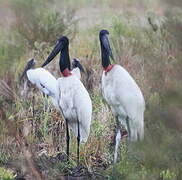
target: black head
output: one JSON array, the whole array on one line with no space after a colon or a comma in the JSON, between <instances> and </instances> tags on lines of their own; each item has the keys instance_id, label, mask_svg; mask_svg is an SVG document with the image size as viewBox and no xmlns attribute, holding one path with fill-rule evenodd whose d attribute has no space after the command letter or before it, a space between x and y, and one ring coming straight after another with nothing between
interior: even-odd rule
<instances>
[{"instance_id":1,"label":"black head","mask_svg":"<svg viewBox=\"0 0 182 180\"><path fill-rule=\"evenodd\" d=\"M20 80L22 80L24 76L25 76L27 71L30 69L34 68L35 66L35 60L34 59L30 59L27 63L22 74L20 78Z\"/></svg>"},{"instance_id":2,"label":"black head","mask_svg":"<svg viewBox=\"0 0 182 180\"><path fill-rule=\"evenodd\" d=\"M33 59L28 60L26 67L29 69L34 68L35 64L35 59L31 58Z\"/></svg>"},{"instance_id":3,"label":"black head","mask_svg":"<svg viewBox=\"0 0 182 180\"><path fill-rule=\"evenodd\" d=\"M106 30L102 30L99 32L99 36L101 48L102 65L105 68L109 66L110 63L111 65L110 61L110 57L111 58L114 60L112 53L112 51L110 47L109 39L108 38L109 32Z\"/></svg>"},{"instance_id":4,"label":"black head","mask_svg":"<svg viewBox=\"0 0 182 180\"><path fill-rule=\"evenodd\" d=\"M109 35L109 31L107 30L101 30L99 34L99 37L102 37L104 35Z\"/></svg>"},{"instance_id":5,"label":"black head","mask_svg":"<svg viewBox=\"0 0 182 180\"><path fill-rule=\"evenodd\" d=\"M81 72L85 72L83 66L81 64L79 59L74 58L72 61L72 67L73 69L78 67L79 68Z\"/></svg>"},{"instance_id":6,"label":"black head","mask_svg":"<svg viewBox=\"0 0 182 180\"><path fill-rule=\"evenodd\" d=\"M56 55L64 49L64 48L69 46L69 39L65 36L61 36L57 41L55 46L51 53L50 54L42 66L43 67L52 61Z\"/></svg>"},{"instance_id":7,"label":"black head","mask_svg":"<svg viewBox=\"0 0 182 180\"><path fill-rule=\"evenodd\" d=\"M101 30L99 34L100 41L101 45L101 51L102 51L106 54L113 59L114 59L113 56L112 51L110 47L109 39L108 38L109 32L106 30Z\"/></svg>"},{"instance_id":8,"label":"black head","mask_svg":"<svg viewBox=\"0 0 182 180\"><path fill-rule=\"evenodd\" d=\"M66 36L62 36L57 40L56 44L59 43L63 44L63 46L68 46L69 44L69 40Z\"/></svg>"}]
</instances>

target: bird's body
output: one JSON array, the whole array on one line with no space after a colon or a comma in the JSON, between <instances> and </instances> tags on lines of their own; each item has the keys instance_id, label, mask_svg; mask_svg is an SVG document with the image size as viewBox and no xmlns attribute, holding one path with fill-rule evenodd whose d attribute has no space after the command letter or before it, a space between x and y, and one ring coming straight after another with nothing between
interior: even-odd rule
<instances>
[{"instance_id":1,"label":"bird's body","mask_svg":"<svg viewBox=\"0 0 182 180\"><path fill-rule=\"evenodd\" d=\"M64 77L62 77L58 79L59 101L59 106L62 113L65 119L66 125L66 134L67 146L67 150L68 162L69 160L69 142L70 138L69 133L69 128L71 128L73 132L77 137L77 144L78 142L77 151L77 160L79 165L79 150L80 142L86 142L89 135L90 129L91 120L92 112L92 105L90 97L87 91L84 86L80 80L80 71L77 67L81 67L80 66L79 62L75 62L78 60L74 60L75 65L74 63L75 68L71 71L70 63L69 50L69 41L67 37L63 36L57 41L56 45L47 59L42 66L42 67L46 65L60 52L60 59L59 64L61 72L63 76Z\"/></svg>"},{"instance_id":2,"label":"bird's body","mask_svg":"<svg viewBox=\"0 0 182 180\"><path fill-rule=\"evenodd\" d=\"M34 59L30 59L32 60L29 60L22 75L22 77L26 75L28 80L34 85L43 93L48 96L51 97L51 100L54 106L57 108L60 106L58 106L59 94L58 87L58 83L56 79L50 72L43 68L34 68L35 64L35 60Z\"/></svg>"},{"instance_id":3,"label":"bird's body","mask_svg":"<svg viewBox=\"0 0 182 180\"><path fill-rule=\"evenodd\" d=\"M79 79L74 75L72 75L68 77L63 77L58 79L59 89L61 93L60 95L60 99L59 104L64 114L65 119L69 119L68 124L69 126L72 130L76 137L78 136L78 129L77 120L79 121L80 125L80 142L86 142L89 135L90 129L91 117L92 111L92 107L91 100L88 93L83 85Z\"/></svg>"},{"instance_id":4,"label":"bird's body","mask_svg":"<svg viewBox=\"0 0 182 180\"><path fill-rule=\"evenodd\" d=\"M130 131L130 136L129 137L131 141L136 141L139 137L139 139L143 139L144 133L143 115L145 108L145 102L142 94L140 89L134 80L130 75L124 68L119 65L114 65L112 69L108 72L106 74L105 70L102 75L102 92L103 96L107 102L110 106L112 110L113 115L118 118L119 122L124 126L127 131ZM130 130L128 128L127 124L128 122ZM127 117L129 118L127 122Z\"/></svg>"},{"instance_id":5,"label":"bird's body","mask_svg":"<svg viewBox=\"0 0 182 180\"><path fill-rule=\"evenodd\" d=\"M47 70L43 68L33 68L35 64L35 63L34 59L31 59L27 64L24 72L23 75L26 75L28 80L40 90L41 92L50 97L53 104L58 110L59 108L59 104L58 106L59 100L59 95L60 89L58 89L58 82L56 78ZM81 64L80 64L79 60L74 59L72 63L73 68L72 69L71 74L72 74L79 79L81 78L81 73L79 72L83 70L83 68Z\"/></svg>"},{"instance_id":6,"label":"bird's body","mask_svg":"<svg viewBox=\"0 0 182 180\"><path fill-rule=\"evenodd\" d=\"M35 68L37 69L32 69L28 70L26 74L27 74L28 79L31 83L36 85L41 91L47 95L52 97L56 97L56 99L59 95L57 86L58 84L57 85L57 80L50 72L43 68Z\"/></svg>"},{"instance_id":7,"label":"bird's body","mask_svg":"<svg viewBox=\"0 0 182 180\"><path fill-rule=\"evenodd\" d=\"M110 57L113 59L112 51L110 47L109 41L107 36L110 33L106 30L101 30L99 35L101 48L101 53L102 65L104 70L102 76L102 92L103 96L108 104L111 108L112 112L116 119L117 126L116 135L116 143L114 155L114 162L117 162L117 157L119 144L122 134L120 131L121 127L123 127L127 130L130 141L135 141L144 139L144 117L145 103L143 95L140 89L135 81L132 77L122 66L118 65L114 65L110 63Z\"/></svg>"}]
</instances>

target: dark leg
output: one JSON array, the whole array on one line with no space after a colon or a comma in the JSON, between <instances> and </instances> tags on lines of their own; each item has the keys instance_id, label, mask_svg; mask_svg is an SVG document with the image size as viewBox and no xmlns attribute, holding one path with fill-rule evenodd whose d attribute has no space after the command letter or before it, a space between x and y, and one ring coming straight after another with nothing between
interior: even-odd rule
<instances>
[{"instance_id":1,"label":"dark leg","mask_svg":"<svg viewBox=\"0 0 182 180\"><path fill-rule=\"evenodd\" d=\"M33 119L31 121L32 131L32 135L34 132L34 124L35 110L35 106L34 108L35 104L35 98L33 94L32 101L32 113Z\"/></svg>"},{"instance_id":2,"label":"dark leg","mask_svg":"<svg viewBox=\"0 0 182 180\"><path fill-rule=\"evenodd\" d=\"M79 154L80 140L80 131L79 120L77 120L78 126L78 130L77 143L77 166L79 166Z\"/></svg>"},{"instance_id":3,"label":"dark leg","mask_svg":"<svg viewBox=\"0 0 182 180\"><path fill-rule=\"evenodd\" d=\"M33 96L32 99L33 97L32 102L32 108L33 118L35 115L35 110L34 106L35 102L35 98L33 94Z\"/></svg>"},{"instance_id":4,"label":"dark leg","mask_svg":"<svg viewBox=\"0 0 182 180\"><path fill-rule=\"evenodd\" d=\"M44 105L44 112L47 112L48 108L48 99L47 101L48 96L44 93L43 92Z\"/></svg>"},{"instance_id":5,"label":"dark leg","mask_svg":"<svg viewBox=\"0 0 182 180\"><path fill-rule=\"evenodd\" d=\"M66 152L67 156L67 160L69 163L69 143L70 139L69 132L68 124L68 120L66 118L66 136L67 148Z\"/></svg>"},{"instance_id":6,"label":"dark leg","mask_svg":"<svg viewBox=\"0 0 182 180\"><path fill-rule=\"evenodd\" d=\"M127 115L126 120L126 121L128 132L128 136L130 140L131 138L131 131L129 123L129 117Z\"/></svg>"},{"instance_id":7,"label":"dark leg","mask_svg":"<svg viewBox=\"0 0 182 180\"><path fill-rule=\"evenodd\" d=\"M42 93L44 98L46 97L46 94L44 93Z\"/></svg>"}]
</instances>

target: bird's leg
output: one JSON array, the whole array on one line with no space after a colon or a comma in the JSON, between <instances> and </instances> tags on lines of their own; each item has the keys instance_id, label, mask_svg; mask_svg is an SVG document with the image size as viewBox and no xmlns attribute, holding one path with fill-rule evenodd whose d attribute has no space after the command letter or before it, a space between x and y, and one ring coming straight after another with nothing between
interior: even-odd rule
<instances>
[{"instance_id":1,"label":"bird's leg","mask_svg":"<svg viewBox=\"0 0 182 180\"><path fill-rule=\"evenodd\" d=\"M33 94L32 101L32 114L33 118L31 122L32 130L32 135L34 132L34 122L35 110L34 106L35 102L35 98Z\"/></svg>"},{"instance_id":2,"label":"bird's leg","mask_svg":"<svg viewBox=\"0 0 182 180\"><path fill-rule=\"evenodd\" d=\"M45 105L46 107L45 103L46 105L45 94L43 93L42 92L44 104L43 103L44 114L46 110L45 109Z\"/></svg>"},{"instance_id":3,"label":"bird's leg","mask_svg":"<svg viewBox=\"0 0 182 180\"><path fill-rule=\"evenodd\" d=\"M129 121L129 117L127 115L126 120L127 129L128 131L128 136L130 140L131 138L131 131Z\"/></svg>"},{"instance_id":4,"label":"bird's leg","mask_svg":"<svg viewBox=\"0 0 182 180\"><path fill-rule=\"evenodd\" d=\"M67 148L66 152L67 156L67 160L69 164L69 143L70 139L69 132L68 124L68 120L66 118L66 136Z\"/></svg>"},{"instance_id":5,"label":"bird's leg","mask_svg":"<svg viewBox=\"0 0 182 180\"><path fill-rule=\"evenodd\" d=\"M118 151L121 138L120 125L118 121L118 117L116 117L117 127L116 128L116 132L115 143L117 144L115 144L114 159L114 163L118 162L117 161Z\"/></svg>"},{"instance_id":6,"label":"bird's leg","mask_svg":"<svg viewBox=\"0 0 182 180\"><path fill-rule=\"evenodd\" d=\"M50 108L49 104L50 106L49 101L49 96L47 95L45 95L46 99L46 105L45 109L46 107L45 111L50 112Z\"/></svg>"},{"instance_id":7,"label":"bird's leg","mask_svg":"<svg viewBox=\"0 0 182 180\"><path fill-rule=\"evenodd\" d=\"M80 129L79 120L77 119L78 126L78 130L77 143L77 166L79 166L79 155L80 141Z\"/></svg>"},{"instance_id":8,"label":"bird's leg","mask_svg":"<svg viewBox=\"0 0 182 180\"><path fill-rule=\"evenodd\" d=\"M44 102L44 114L46 112L48 108L47 96L44 92L43 94Z\"/></svg>"},{"instance_id":9,"label":"bird's leg","mask_svg":"<svg viewBox=\"0 0 182 180\"><path fill-rule=\"evenodd\" d=\"M33 94L32 101L32 113L34 118L35 114L35 108L34 106L35 102L35 98Z\"/></svg>"}]
</instances>

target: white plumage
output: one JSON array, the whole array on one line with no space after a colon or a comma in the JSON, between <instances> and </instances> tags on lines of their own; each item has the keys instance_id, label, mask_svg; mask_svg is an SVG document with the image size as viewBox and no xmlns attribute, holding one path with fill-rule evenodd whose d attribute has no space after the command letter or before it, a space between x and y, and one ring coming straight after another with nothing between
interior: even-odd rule
<instances>
[{"instance_id":1,"label":"white plumage","mask_svg":"<svg viewBox=\"0 0 182 180\"><path fill-rule=\"evenodd\" d=\"M77 66L76 68L72 69L71 73L75 75L78 79L81 79L81 75L80 70Z\"/></svg>"},{"instance_id":2,"label":"white plumage","mask_svg":"<svg viewBox=\"0 0 182 180\"><path fill-rule=\"evenodd\" d=\"M22 76L27 75L28 80L40 90L46 95L50 96L52 101L53 105L58 108L59 93L58 88L58 83L56 79L50 72L43 68L36 68L34 69L35 64L35 60L34 59L30 59L32 60L29 60L22 75Z\"/></svg>"},{"instance_id":3,"label":"white plumage","mask_svg":"<svg viewBox=\"0 0 182 180\"><path fill-rule=\"evenodd\" d=\"M57 41L57 42L55 47L42 66L43 67L46 65L60 52L60 59L59 63L61 72L63 75L63 77L58 79L59 101L59 105L65 119L66 123L67 152L68 160L69 161L69 129L70 127L77 138L77 161L79 165L79 148L80 142L86 142L89 135L92 113L92 105L90 97L87 91L84 86L80 80L80 71L77 67L71 71L70 65L69 50L69 41L67 37L63 36ZM76 66L80 67L80 63L78 63L74 66Z\"/></svg>"},{"instance_id":4,"label":"white plumage","mask_svg":"<svg viewBox=\"0 0 182 180\"><path fill-rule=\"evenodd\" d=\"M22 76L26 75L29 81L34 85L41 91L46 95L47 95L50 97L53 104L58 110L59 108L58 102L59 100L59 95L58 82L57 80L50 72L43 68L36 68L34 69L35 64L35 60L33 59L32 59L28 61L25 69ZM73 74L79 79L81 78L81 75L80 70L84 69L83 68L79 61L80 60L74 59L72 63L73 68L71 72Z\"/></svg>"},{"instance_id":5,"label":"white plumage","mask_svg":"<svg viewBox=\"0 0 182 180\"><path fill-rule=\"evenodd\" d=\"M103 96L106 100L107 102L110 106L115 117L118 117L119 122L122 124L129 133L129 138L131 141L135 141L139 139L143 139L144 135L144 127L143 116L145 108L145 102L142 94L140 89L134 80L130 75L124 68L119 65L114 65L114 67L108 72L107 73L103 72L102 77L102 90ZM127 121L127 117L129 118Z\"/></svg>"},{"instance_id":6,"label":"white plumage","mask_svg":"<svg viewBox=\"0 0 182 180\"><path fill-rule=\"evenodd\" d=\"M117 124L116 139L116 143L114 155L114 162L116 162L117 158L119 143L121 139L122 135L120 131L121 125L127 130L129 137L129 141L137 141L138 139L142 140L144 137L144 117L145 103L144 98L140 89L134 80L128 72L124 68L119 65L112 65L110 62L110 57L113 58L112 51L110 47L109 41L107 35L110 33L106 30L101 30L99 35L101 47L102 66L104 70L102 76L102 92L103 96L111 108L112 112L116 119Z\"/></svg>"},{"instance_id":7,"label":"white plumage","mask_svg":"<svg viewBox=\"0 0 182 180\"><path fill-rule=\"evenodd\" d=\"M91 100L87 91L81 82L75 75L72 75L68 77L63 77L58 79L59 89L61 93L60 94L60 99L59 104L61 107L64 114L65 119L66 119L70 120L68 122L69 126L72 130L76 137L78 136L78 127L77 120L79 121L80 125L80 141L82 142L86 142L89 135L90 129L92 110L92 105Z\"/></svg>"},{"instance_id":8,"label":"white plumage","mask_svg":"<svg viewBox=\"0 0 182 180\"><path fill-rule=\"evenodd\" d=\"M34 84L45 94L51 97L52 102L54 106L58 107L59 92L58 89L58 83L55 77L48 71L43 68L38 68L34 69L31 69L27 71L27 76L29 80L32 84Z\"/></svg>"},{"instance_id":9,"label":"white plumage","mask_svg":"<svg viewBox=\"0 0 182 180\"><path fill-rule=\"evenodd\" d=\"M75 75L78 79L81 79L81 72L85 72L83 66L81 64L79 59L74 58L72 61L72 69L71 73Z\"/></svg>"}]
</instances>

